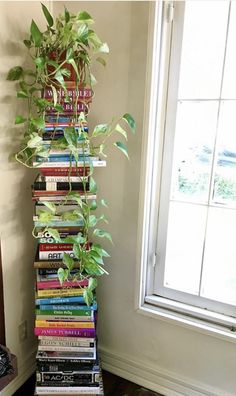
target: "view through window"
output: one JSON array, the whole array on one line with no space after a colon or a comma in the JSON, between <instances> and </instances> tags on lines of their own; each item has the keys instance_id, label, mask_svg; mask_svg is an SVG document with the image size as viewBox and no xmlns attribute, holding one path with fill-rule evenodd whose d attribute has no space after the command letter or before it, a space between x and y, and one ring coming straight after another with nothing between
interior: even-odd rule
<instances>
[{"instance_id":1,"label":"view through window","mask_svg":"<svg viewBox=\"0 0 236 396\"><path fill-rule=\"evenodd\" d=\"M170 56L170 66L162 174L160 209L157 243L158 261L155 273L155 294L206 308L210 308L219 312L236 316L236 2L205 1L201 2L187 1L184 6L176 4L179 10L175 10ZM179 50L179 61L171 54L176 46ZM173 121L173 115L168 113L173 107L176 114Z\"/></svg>"}]
</instances>

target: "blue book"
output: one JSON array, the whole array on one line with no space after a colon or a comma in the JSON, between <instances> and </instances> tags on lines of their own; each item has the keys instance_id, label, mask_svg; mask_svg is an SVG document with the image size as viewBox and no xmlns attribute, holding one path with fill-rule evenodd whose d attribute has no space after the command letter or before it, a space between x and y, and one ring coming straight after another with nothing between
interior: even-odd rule
<instances>
[{"instance_id":1,"label":"blue book","mask_svg":"<svg viewBox=\"0 0 236 396\"><path fill-rule=\"evenodd\" d=\"M50 305L59 304L66 304L77 303L81 303L85 304L85 300L84 300L83 296L74 296L76 297L72 297L50 298L37 298L35 301L36 305L45 305L52 304Z\"/></svg>"},{"instance_id":2,"label":"blue book","mask_svg":"<svg viewBox=\"0 0 236 396\"><path fill-rule=\"evenodd\" d=\"M61 220L63 221L56 220L58 221L50 221L43 223L45 222L38 221L34 221L34 226L37 227L41 228L44 227L82 227L83 225L83 220L72 221L64 220L66 221Z\"/></svg>"}]
</instances>

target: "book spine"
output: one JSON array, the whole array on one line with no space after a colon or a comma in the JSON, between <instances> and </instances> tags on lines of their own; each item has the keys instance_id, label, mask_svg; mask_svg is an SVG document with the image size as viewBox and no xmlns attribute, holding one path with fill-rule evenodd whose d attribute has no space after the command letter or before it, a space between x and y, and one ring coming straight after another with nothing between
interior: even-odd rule
<instances>
[{"instance_id":1,"label":"book spine","mask_svg":"<svg viewBox=\"0 0 236 396\"><path fill-rule=\"evenodd\" d=\"M58 304L63 304L80 303L85 304L84 297L82 296L76 296L72 297L63 297L45 298L36 298L35 303L36 301L36 305L40 305L49 304L53 305Z\"/></svg>"},{"instance_id":2,"label":"book spine","mask_svg":"<svg viewBox=\"0 0 236 396\"><path fill-rule=\"evenodd\" d=\"M45 394L54 394L64 396L65 394L72 395L83 395L81 394L94 395L99 394L100 390L100 387L93 387L89 386L89 387L76 386L72 387L56 387L48 386L50 387L40 386L36 386L35 391L36 389L36 394L40 395L40 394L44 395Z\"/></svg>"},{"instance_id":3,"label":"book spine","mask_svg":"<svg viewBox=\"0 0 236 396\"><path fill-rule=\"evenodd\" d=\"M93 311L89 309L85 310L78 310L80 309L74 310L58 310L60 309L53 310L49 310L51 309L46 310L36 309L36 315L50 315L48 316L54 315L59 316L57 315L67 316L69 320L71 315L72 317L76 316L80 316L89 317L92 315Z\"/></svg>"},{"instance_id":4,"label":"book spine","mask_svg":"<svg viewBox=\"0 0 236 396\"><path fill-rule=\"evenodd\" d=\"M48 183L68 183L69 181L72 183L76 183L84 181L88 181L88 177L78 176L45 176L45 182Z\"/></svg>"},{"instance_id":5,"label":"book spine","mask_svg":"<svg viewBox=\"0 0 236 396\"><path fill-rule=\"evenodd\" d=\"M49 345L48 342L55 342L60 343L57 345L63 345L59 342L65 343L65 342L72 343L72 342L77 344L75 346L94 346L95 342L95 338L90 338L81 337L83 338L77 337L62 337L48 336L44 336L42 335L38 337L38 338L40 342L47 342L43 345ZM92 343L93 345L90 344Z\"/></svg>"},{"instance_id":6,"label":"book spine","mask_svg":"<svg viewBox=\"0 0 236 396\"><path fill-rule=\"evenodd\" d=\"M79 167L77 168L73 167L71 168L67 167L63 168L59 167L55 167L52 169L48 167L42 168L44 167L40 167L40 172L43 174L52 174L52 176L69 176L67 175L76 176L88 176L90 172L90 168L88 167Z\"/></svg>"},{"instance_id":7,"label":"book spine","mask_svg":"<svg viewBox=\"0 0 236 396\"><path fill-rule=\"evenodd\" d=\"M53 312L53 314L60 312L58 311L65 312L71 312L72 315L76 315L75 314L74 312L82 312L80 313L86 312L89 316L97 307L94 305L89 307L86 305L82 306L84 305L40 305L40 306L37 312L44 313L45 311L49 312Z\"/></svg>"},{"instance_id":8,"label":"book spine","mask_svg":"<svg viewBox=\"0 0 236 396\"><path fill-rule=\"evenodd\" d=\"M81 99L90 98L92 98L92 92L91 88L82 87L74 88L69 88L67 87L66 95L65 92L63 89L57 89L57 94L59 98L65 98L65 97ZM43 93L43 98L48 99L53 99L53 93L52 89L48 87L49 88L44 88Z\"/></svg>"},{"instance_id":9,"label":"book spine","mask_svg":"<svg viewBox=\"0 0 236 396\"><path fill-rule=\"evenodd\" d=\"M58 321L38 320L36 320L35 323L35 327L39 327L54 328L69 328L74 329L72 328L79 329L94 329L95 325L94 326L94 322L82 322L78 321L76 322Z\"/></svg>"},{"instance_id":10,"label":"book spine","mask_svg":"<svg viewBox=\"0 0 236 396\"><path fill-rule=\"evenodd\" d=\"M39 243L39 251L50 251L54 250L57 251L71 250L73 245L74 244L65 244L60 243L56 244L56 243L48 245L48 244L41 243L40 245Z\"/></svg>"},{"instance_id":11,"label":"book spine","mask_svg":"<svg viewBox=\"0 0 236 396\"><path fill-rule=\"evenodd\" d=\"M40 340L39 345L40 347L55 348L53 347L70 348L82 348L80 347L89 348L94 348L95 344L95 342L91 342L85 341L86 342L80 341L76 342L67 340L68 341L52 341Z\"/></svg>"},{"instance_id":12,"label":"book spine","mask_svg":"<svg viewBox=\"0 0 236 396\"><path fill-rule=\"evenodd\" d=\"M38 260L33 262L35 263L33 264L34 268L41 269L58 269L62 267L62 268L66 268L66 267L62 261L50 261L46 260L38 261ZM80 263L78 262L74 262L74 268L78 268L80 267Z\"/></svg>"},{"instance_id":13,"label":"book spine","mask_svg":"<svg viewBox=\"0 0 236 396\"><path fill-rule=\"evenodd\" d=\"M88 110L88 106L84 103L78 102L76 107L76 105L72 103L65 102L60 104L62 107L62 113L67 115L71 115L76 113L76 112L80 113L81 112L85 112ZM46 108L46 112L49 113L56 113L57 111L53 106L49 106Z\"/></svg>"},{"instance_id":14,"label":"book spine","mask_svg":"<svg viewBox=\"0 0 236 396\"><path fill-rule=\"evenodd\" d=\"M64 281L62 285L61 285L60 281L56 280L43 281L39 281L36 283L37 287L37 289L45 289L66 287L71 287L86 286L88 285L88 281L86 278L85 280L75 281Z\"/></svg>"},{"instance_id":15,"label":"book spine","mask_svg":"<svg viewBox=\"0 0 236 396\"><path fill-rule=\"evenodd\" d=\"M73 190L82 190L86 189L86 191L89 190L89 182L85 183L85 185L81 182L73 182L69 183L68 181L66 182L52 182L36 181L33 186L34 188L34 190L47 191L54 191Z\"/></svg>"},{"instance_id":16,"label":"book spine","mask_svg":"<svg viewBox=\"0 0 236 396\"><path fill-rule=\"evenodd\" d=\"M72 259L74 256L74 252L69 250L66 250L64 251L57 252L53 251L40 251L39 254L39 259L42 260L59 260L63 259L64 252L65 253L69 254Z\"/></svg>"},{"instance_id":17,"label":"book spine","mask_svg":"<svg viewBox=\"0 0 236 396\"><path fill-rule=\"evenodd\" d=\"M73 296L82 296L83 294L83 289L79 288L68 288L64 289L60 288L62 289L46 289L38 290L37 292L37 296L38 298L43 297L47 297L51 296L54 297Z\"/></svg>"},{"instance_id":18,"label":"book spine","mask_svg":"<svg viewBox=\"0 0 236 396\"><path fill-rule=\"evenodd\" d=\"M66 351L73 352L81 352L94 353L94 349L93 347L89 348L91 347L72 346L66 345L67 346L47 345L39 345L38 347L38 351L49 351L68 352Z\"/></svg>"},{"instance_id":19,"label":"book spine","mask_svg":"<svg viewBox=\"0 0 236 396\"><path fill-rule=\"evenodd\" d=\"M88 322L93 320L93 317L91 316L81 316L83 315L76 316L72 316L54 315L45 315L39 314L41 315L36 315L36 320L61 321L67 321L74 322L79 320L84 322Z\"/></svg>"},{"instance_id":20,"label":"book spine","mask_svg":"<svg viewBox=\"0 0 236 396\"><path fill-rule=\"evenodd\" d=\"M60 336L73 337L77 336L82 337L95 337L96 333L95 334L95 329L84 329L64 328L50 328L40 327L36 327L34 330L34 334L37 336L41 335Z\"/></svg>"},{"instance_id":21,"label":"book spine","mask_svg":"<svg viewBox=\"0 0 236 396\"><path fill-rule=\"evenodd\" d=\"M37 161L33 162L33 166L37 167L38 168L69 168L69 164L68 162L64 162L52 163L43 161L41 162L35 162ZM106 166L106 162L105 160L101 160L85 159L85 161L78 161L78 167L89 166L90 162L92 162L94 168L95 167L104 167ZM72 168L76 168L76 163L74 162L71 163Z\"/></svg>"}]
</instances>

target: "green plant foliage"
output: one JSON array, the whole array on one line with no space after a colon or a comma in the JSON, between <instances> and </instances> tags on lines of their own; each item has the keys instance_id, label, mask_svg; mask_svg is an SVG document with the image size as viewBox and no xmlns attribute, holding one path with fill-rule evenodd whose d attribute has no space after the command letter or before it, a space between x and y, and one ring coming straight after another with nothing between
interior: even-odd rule
<instances>
[{"instance_id":1,"label":"green plant foliage","mask_svg":"<svg viewBox=\"0 0 236 396\"><path fill-rule=\"evenodd\" d=\"M45 30L41 31L35 21L32 20L28 36L23 42L32 60L32 65L31 69L20 66L13 66L7 76L7 80L16 81L17 87L17 96L27 107L27 115L18 114L14 119L18 129L22 128L23 134L21 148L15 155L16 160L27 167L32 168L36 156L47 159L51 149L68 150L70 158L70 173L72 160L77 166L81 156L89 152L93 156L107 156L106 150L113 144L123 154L128 158L128 148L121 140L111 144L114 134L127 142L129 130L135 133L135 122L132 116L126 112L120 119L114 119L109 123L102 123L96 126L90 134L85 131L84 126L87 122L87 113L75 113L71 126L65 129L63 138L53 141L46 147L43 140L43 131L45 127L45 114L49 106L57 117L64 112L63 107L60 103L60 96L62 92L67 101L71 100L67 91L66 79L71 77L71 73L75 73L76 86L91 87L97 81L91 71L93 60L105 66L106 62L102 54L109 54L109 46L101 40L91 26L94 22L91 16L85 11L74 14L65 9L63 14L54 19L45 5L41 5L47 26ZM92 238L106 239L113 243L111 235L108 231L98 228L98 224L107 222L106 215L102 213L96 214L97 209L109 207L107 201L103 198L99 200L89 200L89 194L97 194L98 187L95 179L92 161L88 159L84 162L84 176L87 175L85 171L89 165L89 193L86 187L87 181L85 177L81 177L82 193L72 192L71 179L69 172L69 190L64 202L56 205L51 202L43 202L44 208L39 211L38 217L40 221L46 225L45 230L54 239L55 243L73 243L74 260L69 254L64 253L62 261L65 267L58 270L58 278L62 284L69 279L89 279L88 285L84 290L84 299L89 306L93 300L93 293L97 285L97 277L108 273L104 267L104 258L109 257L109 253L98 243L91 242ZM78 221L81 226L81 232L62 239L58 231L54 226L55 219L66 221ZM76 210L70 211L61 210L61 206L71 200L76 204ZM51 87L52 95L51 100L47 99L40 95L46 87ZM70 275L76 261L80 263L76 275ZM33 235L37 237L33 229Z\"/></svg>"}]
</instances>

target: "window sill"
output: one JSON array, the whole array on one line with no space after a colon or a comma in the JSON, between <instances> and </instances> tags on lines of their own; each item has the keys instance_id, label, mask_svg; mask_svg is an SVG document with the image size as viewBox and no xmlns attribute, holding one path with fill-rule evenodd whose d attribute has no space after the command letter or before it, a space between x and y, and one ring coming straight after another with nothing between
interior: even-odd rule
<instances>
[{"instance_id":1,"label":"window sill","mask_svg":"<svg viewBox=\"0 0 236 396\"><path fill-rule=\"evenodd\" d=\"M188 306L187 304L177 303L177 302L153 295L149 295L145 297L145 302L136 310L141 314L166 321L170 323L178 325L212 336L232 342L236 342L236 320L228 316L220 315L216 313L207 311L203 309Z\"/></svg>"}]
</instances>

